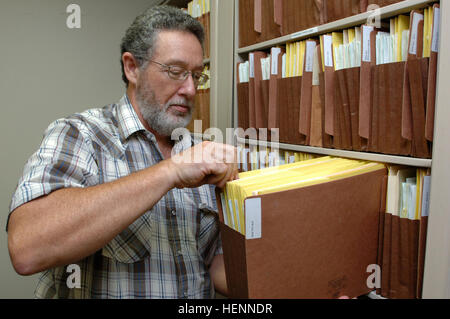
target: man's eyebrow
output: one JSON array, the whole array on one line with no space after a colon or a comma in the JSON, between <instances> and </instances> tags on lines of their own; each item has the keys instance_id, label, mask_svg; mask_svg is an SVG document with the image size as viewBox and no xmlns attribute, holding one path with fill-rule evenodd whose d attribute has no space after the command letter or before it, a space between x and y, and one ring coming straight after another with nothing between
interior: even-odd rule
<instances>
[{"instance_id":1,"label":"man's eyebrow","mask_svg":"<svg viewBox=\"0 0 450 319\"><path fill-rule=\"evenodd\" d=\"M167 65L174 65L183 67L187 69L188 65L185 61L179 60L170 60L165 63ZM201 65L197 65L197 66L192 69L194 70L203 70L204 67L203 62Z\"/></svg>"}]
</instances>

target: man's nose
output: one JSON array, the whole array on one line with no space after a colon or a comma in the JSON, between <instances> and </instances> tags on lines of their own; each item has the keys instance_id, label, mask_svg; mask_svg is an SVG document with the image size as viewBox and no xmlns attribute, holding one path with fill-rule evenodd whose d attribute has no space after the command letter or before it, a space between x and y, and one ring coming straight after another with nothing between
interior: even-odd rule
<instances>
[{"instance_id":1,"label":"man's nose","mask_svg":"<svg viewBox=\"0 0 450 319\"><path fill-rule=\"evenodd\" d=\"M182 95L186 96L188 98L194 98L196 93L197 88L193 79L192 74L189 74L185 81L183 83L181 87L180 86L179 94Z\"/></svg>"}]
</instances>

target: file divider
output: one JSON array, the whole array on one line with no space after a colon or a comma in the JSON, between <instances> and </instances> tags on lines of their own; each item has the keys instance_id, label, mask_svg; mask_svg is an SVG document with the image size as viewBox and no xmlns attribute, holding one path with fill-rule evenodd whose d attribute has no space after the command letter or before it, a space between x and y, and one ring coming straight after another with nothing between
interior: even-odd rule
<instances>
[{"instance_id":1,"label":"file divider","mask_svg":"<svg viewBox=\"0 0 450 319\"><path fill-rule=\"evenodd\" d=\"M238 83L237 86L238 109L238 127L243 129L244 131L246 130L250 127L249 122L249 85L248 81L243 83Z\"/></svg>"},{"instance_id":2,"label":"file divider","mask_svg":"<svg viewBox=\"0 0 450 319\"><path fill-rule=\"evenodd\" d=\"M401 132L403 87L403 77L405 70L405 62L396 62L398 63L385 64L374 66L373 105L372 119L371 123L372 127L370 151L380 153L392 155L411 156L411 142L403 138Z\"/></svg>"}]
</instances>

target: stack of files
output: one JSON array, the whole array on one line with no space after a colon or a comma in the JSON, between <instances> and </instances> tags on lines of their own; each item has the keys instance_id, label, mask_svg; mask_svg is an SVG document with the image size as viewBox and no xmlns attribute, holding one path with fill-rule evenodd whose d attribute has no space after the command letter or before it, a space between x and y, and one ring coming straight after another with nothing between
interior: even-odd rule
<instances>
[{"instance_id":1,"label":"stack of files","mask_svg":"<svg viewBox=\"0 0 450 319\"><path fill-rule=\"evenodd\" d=\"M383 164L328 157L316 159L239 174L239 180L228 183L223 192L217 194L227 282L230 298L336 298L343 295L354 297L368 293L366 268L377 262L379 223L380 213L385 211L385 200L387 172Z\"/></svg>"},{"instance_id":2,"label":"stack of files","mask_svg":"<svg viewBox=\"0 0 450 319\"><path fill-rule=\"evenodd\" d=\"M434 117L434 98L436 90L436 84L438 41L438 25L433 22L439 20L440 11L439 4L435 4L432 8L428 8L423 11L411 11L410 36L410 41L404 76L403 101L402 114L402 137L411 142L411 152L413 156L423 158L431 158L431 153L432 129Z\"/></svg>"},{"instance_id":3,"label":"stack of files","mask_svg":"<svg viewBox=\"0 0 450 319\"><path fill-rule=\"evenodd\" d=\"M306 136L300 134L299 128L300 114L300 102L302 98L302 80L304 61L306 50L306 41L300 41L286 44L286 52L282 57L282 72L281 79L278 80L277 93L277 99L280 134L279 138L282 143L301 145L308 145Z\"/></svg>"},{"instance_id":4,"label":"stack of files","mask_svg":"<svg viewBox=\"0 0 450 319\"><path fill-rule=\"evenodd\" d=\"M339 32L335 32L321 36L322 69L325 75L323 81L326 94L324 103L325 107L325 116L324 121L325 129L325 133L329 138L334 148L339 149L361 151L367 150L363 142L359 135L359 107L360 85L361 49L361 28L357 27Z\"/></svg>"},{"instance_id":5,"label":"stack of files","mask_svg":"<svg viewBox=\"0 0 450 319\"><path fill-rule=\"evenodd\" d=\"M302 145L423 158L431 158L434 124L437 64L439 44L439 3L420 11L413 11L410 16L401 15L384 22L382 29L367 25L321 35L319 39L310 39L286 44L285 48L279 47L271 48L270 52L257 51L249 54L249 61L239 65L238 104L240 128L279 128L279 141L286 144Z\"/></svg>"},{"instance_id":6,"label":"stack of files","mask_svg":"<svg viewBox=\"0 0 450 319\"><path fill-rule=\"evenodd\" d=\"M409 299L422 298L422 289L427 228L429 208L430 184L431 180L430 171L423 169L415 169L397 166L391 166L389 170L387 193L386 213L380 217L380 234L379 257L378 263L381 267L381 286L377 292L384 297L394 299Z\"/></svg>"},{"instance_id":7,"label":"stack of files","mask_svg":"<svg viewBox=\"0 0 450 319\"><path fill-rule=\"evenodd\" d=\"M194 0L190 2L189 1L187 11L190 15L198 20L204 27L205 32L204 53L204 57L205 59L210 57L210 35L211 31L210 14L210 4L211 0Z\"/></svg>"},{"instance_id":8,"label":"stack of files","mask_svg":"<svg viewBox=\"0 0 450 319\"><path fill-rule=\"evenodd\" d=\"M286 44L286 53L281 56L282 70L281 79L278 78L276 91L271 91L269 95L276 94L276 105L272 108L277 110L278 122L280 129L280 141L288 144L309 145L320 147L324 147L323 138L323 100L324 96L320 89L320 77L321 73L320 69L321 59L319 42L313 39Z\"/></svg>"},{"instance_id":9,"label":"stack of files","mask_svg":"<svg viewBox=\"0 0 450 319\"><path fill-rule=\"evenodd\" d=\"M271 129L278 129L279 122L277 104L278 80L282 74L282 58L285 48L275 47L271 49L270 54L262 51L252 52L249 55L249 60L238 64L237 69L237 85L238 107L238 123L239 127L245 130L249 128L255 128L257 133L261 133L259 129L268 130L267 134L260 134L259 138L271 140Z\"/></svg>"},{"instance_id":10,"label":"stack of files","mask_svg":"<svg viewBox=\"0 0 450 319\"><path fill-rule=\"evenodd\" d=\"M412 11L410 17L402 15L390 21L390 32L384 32L368 26L363 26L363 55L361 71L360 96L360 136L369 141L369 151L379 153L426 158L431 158L431 145L433 133L434 111L436 89L437 55L439 39L439 24L433 21L439 21L439 5L437 3L423 12Z\"/></svg>"},{"instance_id":11,"label":"stack of files","mask_svg":"<svg viewBox=\"0 0 450 319\"><path fill-rule=\"evenodd\" d=\"M202 121L202 132L210 127L210 81L209 81L203 85L198 87L194 102L195 106L191 121L186 128L192 132L196 131L194 125L196 120L198 121ZM210 71L208 66L205 66L203 73L210 75Z\"/></svg>"}]
</instances>

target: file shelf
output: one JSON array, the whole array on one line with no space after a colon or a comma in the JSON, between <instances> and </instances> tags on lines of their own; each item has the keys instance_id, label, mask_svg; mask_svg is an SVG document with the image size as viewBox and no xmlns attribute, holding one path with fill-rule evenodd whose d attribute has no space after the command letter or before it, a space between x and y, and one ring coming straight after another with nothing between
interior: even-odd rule
<instances>
[{"instance_id":1,"label":"file shelf","mask_svg":"<svg viewBox=\"0 0 450 319\"><path fill-rule=\"evenodd\" d=\"M259 146L271 148L278 148L282 150L293 151L298 152L315 154L327 156L333 156L377 162L384 163L408 166L427 168L432 168L432 161L433 160L398 156L394 156L381 154L376 154L361 152L349 151L334 149L319 148L315 147L277 143L247 139L238 138L237 142L241 144L248 144L254 146Z\"/></svg>"},{"instance_id":2,"label":"file shelf","mask_svg":"<svg viewBox=\"0 0 450 319\"><path fill-rule=\"evenodd\" d=\"M357 15L304 30L271 40L237 49L237 54L245 54L254 51L267 49L271 47L293 41L298 41L323 34L356 26L363 24L373 15L373 12L366 12ZM423 8L433 3L440 2L437 0L407 0L390 5L379 9L379 13L382 19L389 18L400 14L407 13L414 9ZM238 17L238 5L236 5L236 13Z\"/></svg>"},{"instance_id":3,"label":"file shelf","mask_svg":"<svg viewBox=\"0 0 450 319\"><path fill-rule=\"evenodd\" d=\"M432 177L430 203L430 217L428 226L427 247L423 285L423 298L450 298L450 250L448 244L450 240L450 198L446 192L450 187L450 149L447 144L450 137L450 129L447 122L450 117L450 110L446 105L450 98L450 91L444 86L450 79L450 32L441 32L437 81L436 110L432 160L406 157L338 150L286 144L280 144L279 148L285 150L296 151L374 161L416 167L432 168ZM212 0L212 37L211 74L221 74L213 79L212 87L216 88L211 97L211 106L215 121L211 123L221 129L229 127L238 127L236 65L253 50L264 50L277 45L309 38L333 31L340 30L363 24L372 13L363 13L343 19L297 32L271 40L240 48L239 41L239 1L226 1ZM389 6L383 7L379 11L383 19L388 18L417 9L423 8L439 1L431 0L406 0ZM450 13L450 3L441 0L441 17L445 17ZM271 147L270 143L247 139L239 139L239 143L257 144ZM441 30L450 30L450 20L441 18ZM234 23L234 30L230 28L230 21ZM230 61L230 51L235 60ZM214 10L220 7L220 15Z\"/></svg>"},{"instance_id":4,"label":"file shelf","mask_svg":"<svg viewBox=\"0 0 450 319\"><path fill-rule=\"evenodd\" d=\"M250 52L266 50L272 47L317 36L334 31L346 29L364 24L373 14L373 12L365 12L339 20L303 30L284 36L267 41L244 47L239 48L239 18L235 18L239 16L239 0L235 0L234 8L235 36L234 43L235 51L233 69L237 63L243 62ZM335 156L341 156L351 158L409 166L432 168L432 160L411 157L395 156L362 152L347 151L336 149L321 148L280 143L280 149L292 151L309 152L315 154ZM415 9L422 9L435 3L439 3L439 0L405 0L388 6L382 7L376 11L381 15L381 20L394 17L398 15L408 13ZM232 114L234 127L238 128L237 94L234 93L233 107ZM237 76L235 73L234 80L234 92L237 92ZM251 141L252 146L258 143L256 141ZM239 143L243 143L242 139L238 139Z\"/></svg>"}]
</instances>

